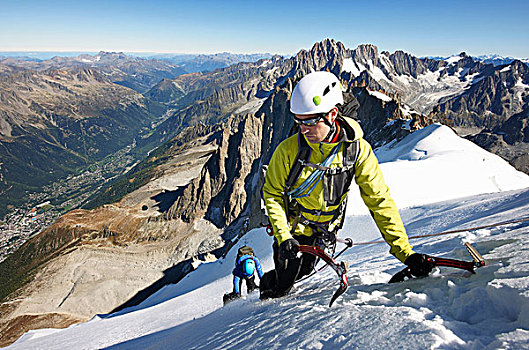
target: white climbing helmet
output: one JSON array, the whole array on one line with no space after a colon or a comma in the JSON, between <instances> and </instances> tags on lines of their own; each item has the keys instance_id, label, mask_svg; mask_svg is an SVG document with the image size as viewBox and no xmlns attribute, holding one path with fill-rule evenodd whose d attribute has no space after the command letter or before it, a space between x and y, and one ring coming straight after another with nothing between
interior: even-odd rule
<instances>
[{"instance_id":1,"label":"white climbing helmet","mask_svg":"<svg viewBox=\"0 0 529 350\"><path fill-rule=\"evenodd\" d=\"M325 71L317 71L309 74L303 77L295 87L292 93L290 104L290 110L293 114L302 115L323 113L327 113L338 104L343 104L342 85L336 76L332 73Z\"/></svg>"}]
</instances>

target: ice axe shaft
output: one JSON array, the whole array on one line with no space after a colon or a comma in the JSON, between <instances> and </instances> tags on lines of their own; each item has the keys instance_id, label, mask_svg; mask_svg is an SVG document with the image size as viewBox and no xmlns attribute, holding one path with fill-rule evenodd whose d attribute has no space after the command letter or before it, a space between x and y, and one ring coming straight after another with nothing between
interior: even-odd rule
<instances>
[{"instance_id":1,"label":"ice axe shaft","mask_svg":"<svg viewBox=\"0 0 529 350\"><path fill-rule=\"evenodd\" d=\"M479 264L479 266L485 266L485 261L481 254L468 242L465 242L464 245L467 249L476 264Z\"/></svg>"},{"instance_id":2,"label":"ice axe shaft","mask_svg":"<svg viewBox=\"0 0 529 350\"><path fill-rule=\"evenodd\" d=\"M338 276L340 280L340 287L336 291L330 301L329 306L330 308L334 301L347 290L348 286L348 282L346 272L347 272L347 268L344 262L336 263L333 258L327 254L320 248L316 246L300 245L299 248L299 252L311 254L316 256L322 259L326 263L334 269Z\"/></svg>"}]
</instances>

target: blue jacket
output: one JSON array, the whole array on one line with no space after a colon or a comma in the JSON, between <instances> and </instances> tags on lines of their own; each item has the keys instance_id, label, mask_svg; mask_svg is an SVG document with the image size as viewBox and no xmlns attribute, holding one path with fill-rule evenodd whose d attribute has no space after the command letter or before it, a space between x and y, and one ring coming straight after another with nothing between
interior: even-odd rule
<instances>
[{"instance_id":1,"label":"blue jacket","mask_svg":"<svg viewBox=\"0 0 529 350\"><path fill-rule=\"evenodd\" d=\"M248 278L254 275L246 275L243 271L243 262L247 259L253 259L255 263L256 269L259 279L261 279L263 275L262 267L258 258L254 256L248 255L242 255L237 261L235 267L232 272L234 276L233 280L234 288L234 293L240 294L240 286L241 278Z\"/></svg>"}]
</instances>

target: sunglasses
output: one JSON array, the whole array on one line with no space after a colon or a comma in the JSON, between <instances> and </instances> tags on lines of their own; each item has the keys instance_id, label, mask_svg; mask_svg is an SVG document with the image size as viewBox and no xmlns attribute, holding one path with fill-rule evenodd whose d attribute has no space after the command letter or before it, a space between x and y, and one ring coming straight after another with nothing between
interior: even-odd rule
<instances>
[{"instance_id":1,"label":"sunglasses","mask_svg":"<svg viewBox=\"0 0 529 350\"><path fill-rule=\"evenodd\" d=\"M300 119L294 116L294 122L299 125L312 126L314 126L323 119L324 119L325 115L326 114L321 114L312 118L306 119Z\"/></svg>"}]
</instances>

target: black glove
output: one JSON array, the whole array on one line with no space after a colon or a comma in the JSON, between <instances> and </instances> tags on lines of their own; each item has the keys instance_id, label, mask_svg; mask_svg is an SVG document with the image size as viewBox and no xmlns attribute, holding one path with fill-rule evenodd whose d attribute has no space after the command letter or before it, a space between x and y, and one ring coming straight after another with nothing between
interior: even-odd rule
<instances>
[{"instance_id":1,"label":"black glove","mask_svg":"<svg viewBox=\"0 0 529 350\"><path fill-rule=\"evenodd\" d=\"M418 253L414 253L406 259L404 263L409 267L412 275L416 277L426 277L432 270L435 266L434 262L430 260L427 255Z\"/></svg>"},{"instance_id":2,"label":"black glove","mask_svg":"<svg viewBox=\"0 0 529 350\"><path fill-rule=\"evenodd\" d=\"M286 260L287 259L293 259L297 257L297 253L299 252L299 243L296 239L290 238L281 243L279 247L279 255L280 259Z\"/></svg>"}]
</instances>

